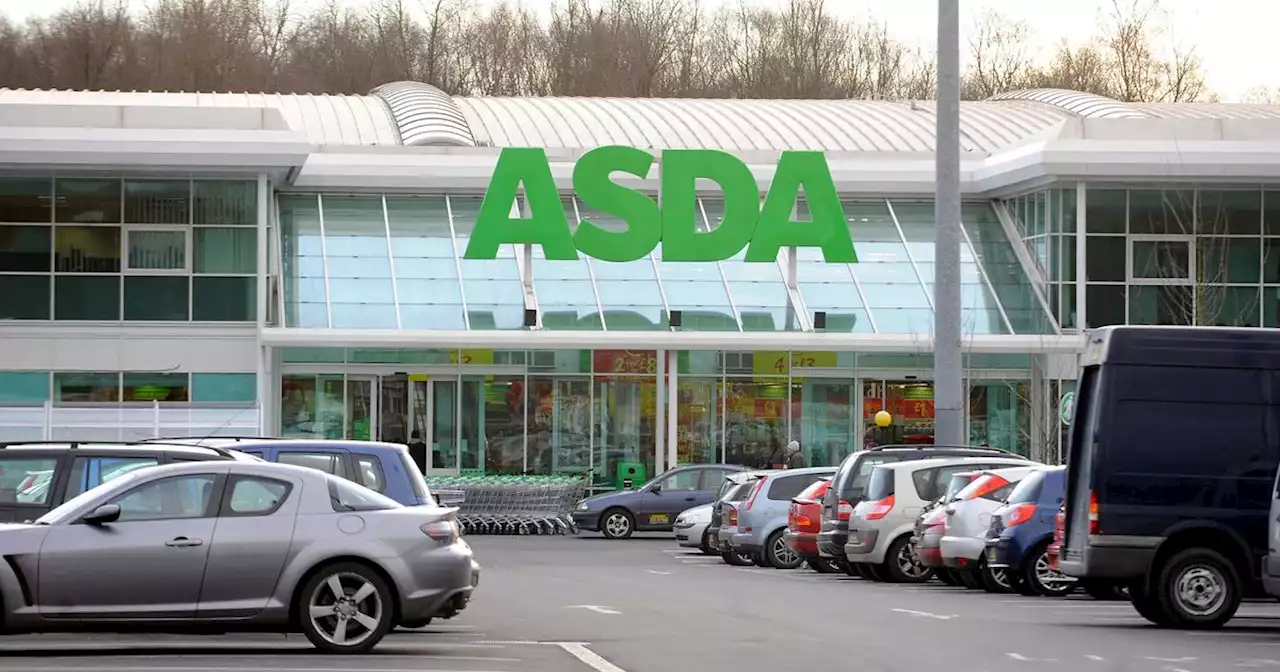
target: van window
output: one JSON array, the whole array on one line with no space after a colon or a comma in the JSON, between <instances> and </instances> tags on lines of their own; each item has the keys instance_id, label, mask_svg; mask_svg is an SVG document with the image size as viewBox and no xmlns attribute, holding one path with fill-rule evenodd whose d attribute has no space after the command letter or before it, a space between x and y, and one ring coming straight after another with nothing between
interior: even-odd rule
<instances>
[{"instance_id":1,"label":"van window","mask_svg":"<svg viewBox=\"0 0 1280 672\"><path fill-rule=\"evenodd\" d=\"M339 453L279 451L277 457L277 461L282 464L304 467L346 478Z\"/></svg>"},{"instance_id":2,"label":"van window","mask_svg":"<svg viewBox=\"0 0 1280 672\"><path fill-rule=\"evenodd\" d=\"M10 457L0 457L0 504L27 504L42 505L48 503L55 469L57 464L57 458L25 458L18 456Z\"/></svg>"},{"instance_id":3,"label":"van window","mask_svg":"<svg viewBox=\"0 0 1280 672\"><path fill-rule=\"evenodd\" d=\"M770 485L769 490L766 495L767 499L775 501L789 501L797 496L809 486L822 477L822 474L805 474L801 475L776 477Z\"/></svg>"},{"instance_id":4,"label":"van window","mask_svg":"<svg viewBox=\"0 0 1280 672\"><path fill-rule=\"evenodd\" d=\"M878 468L873 470L868 480L868 484L866 488L866 500L882 500L895 494L895 476L892 470L888 469Z\"/></svg>"},{"instance_id":5,"label":"van window","mask_svg":"<svg viewBox=\"0 0 1280 672\"><path fill-rule=\"evenodd\" d=\"M385 492L386 483L380 461L377 457L369 455L355 455L354 459L361 484L377 492Z\"/></svg>"}]
</instances>

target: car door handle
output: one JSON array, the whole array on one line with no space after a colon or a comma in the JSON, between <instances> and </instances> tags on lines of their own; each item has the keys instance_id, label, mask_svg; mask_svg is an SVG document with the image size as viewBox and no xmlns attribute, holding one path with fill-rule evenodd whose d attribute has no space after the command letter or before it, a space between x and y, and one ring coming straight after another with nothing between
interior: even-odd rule
<instances>
[{"instance_id":1,"label":"car door handle","mask_svg":"<svg viewBox=\"0 0 1280 672\"><path fill-rule=\"evenodd\" d=\"M690 502L696 501L696 498L691 496L690 497L686 497L685 501Z\"/></svg>"},{"instance_id":2,"label":"car door handle","mask_svg":"<svg viewBox=\"0 0 1280 672\"><path fill-rule=\"evenodd\" d=\"M193 547L202 545L203 541L199 539L190 539L186 537L178 537L165 543L166 546L175 547Z\"/></svg>"}]
</instances>

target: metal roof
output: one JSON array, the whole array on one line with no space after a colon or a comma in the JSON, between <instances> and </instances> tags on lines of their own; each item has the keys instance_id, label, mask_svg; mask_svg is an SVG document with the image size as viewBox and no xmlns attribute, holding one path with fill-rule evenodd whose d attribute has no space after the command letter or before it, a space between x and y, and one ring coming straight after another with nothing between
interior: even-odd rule
<instances>
[{"instance_id":1,"label":"metal roof","mask_svg":"<svg viewBox=\"0 0 1280 672\"><path fill-rule=\"evenodd\" d=\"M400 133L388 107L380 98L371 96L292 94L101 91L34 90L0 88L0 104L144 107L247 108L274 108L279 110L291 129L304 132L311 143L329 145L400 145Z\"/></svg>"},{"instance_id":2,"label":"metal roof","mask_svg":"<svg viewBox=\"0 0 1280 672\"><path fill-rule=\"evenodd\" d=\"M801 149L860 152L934 152L935 103L837 100L789 100L566 98L455 97L480 145L555 148L582 148L613 144L652 148L712 148L743 151ZM960 117L964 151L989 153L1018 143L1057 124L1069 114L1030 102L980 102L963 103Z\"/></svg>"},{"instance_id":3,"label":"metal roof","mask_svg":"<svg viewBox=\"0 0 1280 672\"><path fill-rule=\"evenodd\" d=\"M651 148L711 148L735 151L805 149L839 152L885 152L930 153L934 152L935 104L931 101L780 100L547 97L453 97L430 85L414 82L394 82L379 87L367 96L336 95L32 90L0 88L0 105L89 106L128 108L187 107L210 109L277 108L289 128L304 133L310 143L327 145L432 146L528 146L576 150L611 144ZM985 101L965 101L961 107L962 147L969 154L987 154L1024 143L1074 117L1109 119L1280 119L1280 106L1203 103L1151 104L1129 103L1087 93L1053 89L1006 92ZM190 128L243 128L244 116L223 119L205 112L180 120ZM83 123L89 128L116 123L108 113L79 119L73 114L55 123ZM8 108L5 123L24 125L23 116ZM47 125L42 113L33 111L30 126ZM127 128L127 114L118 123Z\"/></svg>"}]
</instances>

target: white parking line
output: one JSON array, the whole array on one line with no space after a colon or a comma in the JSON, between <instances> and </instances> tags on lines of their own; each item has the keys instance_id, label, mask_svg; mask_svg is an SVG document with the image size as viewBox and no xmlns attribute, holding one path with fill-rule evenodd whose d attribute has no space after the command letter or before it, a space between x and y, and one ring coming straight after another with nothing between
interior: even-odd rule
<instances>
[{"instance_id":1,"label":"white parking line","mask_svg":"<svg viewBox=\"0 0 1280 672\"><path fill-rule=\"evenodd\" d=\"M597 672L625 672L625 671L589 649L584 644L578 643L560 643L559 646L580 661L590 667Z\"/></svg>"}]
</instances>

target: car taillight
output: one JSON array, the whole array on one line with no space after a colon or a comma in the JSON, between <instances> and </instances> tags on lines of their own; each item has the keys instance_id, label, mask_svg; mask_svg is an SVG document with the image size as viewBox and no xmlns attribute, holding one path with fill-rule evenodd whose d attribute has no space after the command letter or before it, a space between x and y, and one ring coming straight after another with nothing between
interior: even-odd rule
<instances>
[{"instance_id":1,"label":"car taillight","mask_svg":"<svg viewBox=\"0 0 1280 672\"><path fill-rule=\"evenodd\" d=\"M755 500L764 485L766 479L762 478L758 480L745 504L744 510L749 511L752 507Z\"/></svg>"},{"instance_id":2,"label":"car taillight","mask_svg":"<svg viewBox=\"0 0 1280 672\"><path fill-rule=\"evenodd\" d=\"M1014 506L1010 509L1005 516L1004 527L1012 527L1024 523L1032 519L1036 511L1036 504L1032 503L1025 503Z\"/></svg>"},{"instance_id":3,"label":"car taillight","mask_svg":"<svg viewBox=\"0 0 1280 672\"><path fill-rule=\"evenodd\" d=\"M841 500L838 505L838 520L842 521L846 521L850 520L853 513L853 507L848 501Z\"/></svg>"},{"instance_id":4,"label":"car taillight","mask_svg":"<svg viewBox=\"0 0 1280 672\"><path fill-rule=\"evenodd\" d=\"M878 520L883 518L889 514L892 510L894 505L894 496L891 495L886 498L878 501L874 503L871 509L866 516L867 520Z\"/></svg>"},{"instance_id":5,"label":"car taillight","mask_svg":"<svg viewBox=\"0 0 1280 672\"><path fill-rule=\"evenodd\" d=\"M795 516L795 520L797 527L802 528L809 528L812 524L811 517L801 514Z\"/></svg>"},{"instance_id":6,"label":"car taillight","mask_svg":"<svg viewBox=\"0 0 1280 672\"><path fill-rule=\"evenodd\" d=\"M458 536L458 526L454 520L443 520L424 524L419 528L426 534L434 540L451 543L457 540Z\"/></svg>"},{"instance_id":7,"label":"car taillight","mask_svg":"<svg viewBox=\"0 0 1280 672\"><path fill-rule=\"evenodd\" d=\"M999 476L991 475L984 483L967 498L971 500L979 498L991 493L1009 484L1009 481Z\"/></svg>"},{"instance_id":8,"label":"car taillight","mask_svg":"<svg viewBox=\"0 0 1280 672\"><path fill-rule=\"evenodd\" d=\"M1099 520L1099 503L1096 493L1090 491L1089 496L1089 535L1096 535L1100 533Z\"/></svg>"},{"instance_id":9,"label":"car taillight","mask_svg":"<svg viewBox=\"0 0 1280 672\"><path fill-rule=\"evenodd\" d=\"M736 527L738 523L738 512L735 508L731 508L728 513L728 525L731 526Z\"/></svg>"}]
</instances>

